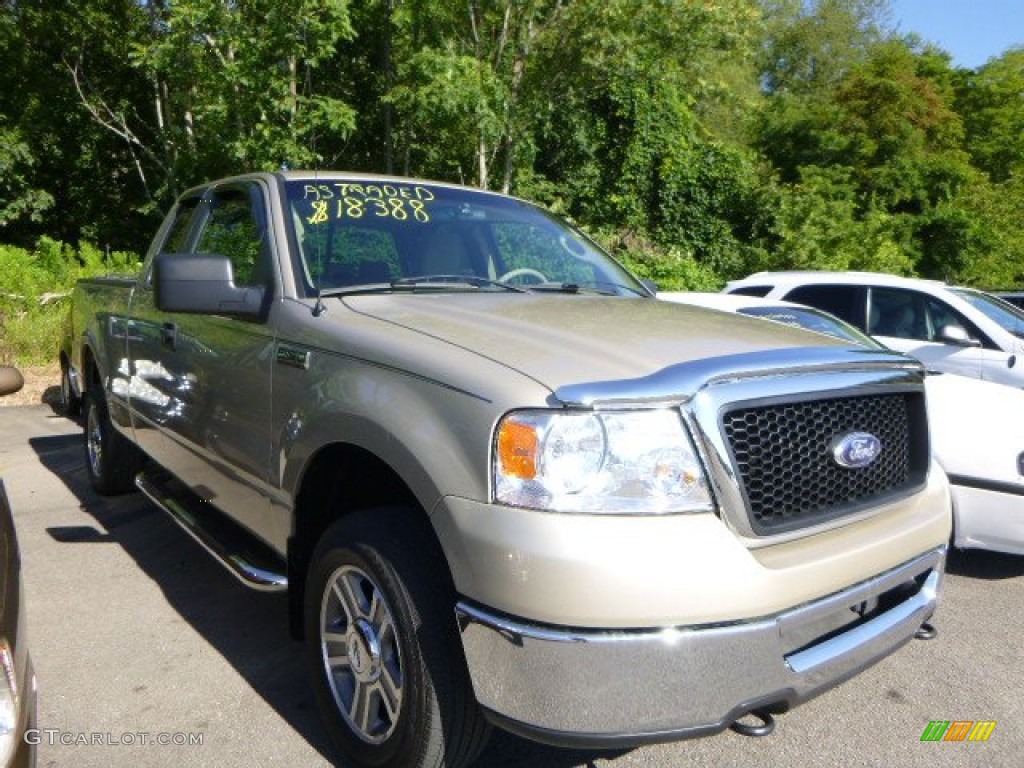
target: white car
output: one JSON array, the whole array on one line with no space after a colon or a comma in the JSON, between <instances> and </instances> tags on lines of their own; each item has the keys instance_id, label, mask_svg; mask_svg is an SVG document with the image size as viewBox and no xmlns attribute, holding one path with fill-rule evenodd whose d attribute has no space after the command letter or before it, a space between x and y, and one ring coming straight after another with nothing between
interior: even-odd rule
<instances>
[{"instance_id":1,"label":"white car","mask_svg":"<svg viewBox=\"0 0 1024 768\"><path fill-rule=\"evenodd\" d=\"M925 379L933 454L948 475L953 503L954 523L953 544L960 549L975 548L1024 555L1024 391L979 379L952 374L932 373ZM659 293L659 299L739 313L804 327L814 331L857 341L868 346L877 346L877 342L840 320L816 309L784 301L738 295L690 293Z\"/></svg>"},{"instance_id":2,"label":"white car","mask_svg":"<svg viewBox=\"0 0 1024 768\"><path fill-rule=\"evenodd\" d=\"M794 271L790 272L762 272L727 284L724 293L782 299L815 307L838 317L875 338L887 347L904 352L922 361L929 369L954 373L1024 388L1024 311L987 293L969 288L956 287L937 281L865 272Z\"/></svg>"}]
</instances>

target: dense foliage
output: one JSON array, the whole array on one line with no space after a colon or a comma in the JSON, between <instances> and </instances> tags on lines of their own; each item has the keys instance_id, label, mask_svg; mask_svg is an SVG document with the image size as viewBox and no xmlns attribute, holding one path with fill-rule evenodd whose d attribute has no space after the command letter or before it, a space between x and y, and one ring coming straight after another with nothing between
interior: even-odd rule
<instances>
[{"instance_id":1,"label":"dense foliage","mask_svg":"<svg viewBox=\"0 0 1024 768\"><path fill-rule=\"evenodd\" d=\"M0 16L0 240L26 254L51 253L39 237L140 253L175 194L204 179L256 169L318 167L394 173L463 182L535 199L584 226L641 274L669 288L717 288L727 279L765 268L859 268L929 276L989 287L1024 284L1024 241L1018 219L1024 207L1024 48L1012 49L976 70L957 69L945 52L892 32L886 0L198 0L1 0ZM91 246L57 250L80 269ZM49 291L58 291L65 273L53 274ZM14 309L2 305L7 333Z\"/></svg>"},{"instance_id":2,"label":"dense foliage","mask_svg":"<svg viewBox=\"0 0 1024 768\"><path fill-rule=\"evenodd\" d=\"M32 250L0 244L0 364L34 365L52 363L57 359L57 345L67 314L69 296L76 280L83 277L107 273L127 273L136 271L139 265L137 256L129 252L104 252L86 243L77 249L44 236Z\"/></svg>"}]
</instances>

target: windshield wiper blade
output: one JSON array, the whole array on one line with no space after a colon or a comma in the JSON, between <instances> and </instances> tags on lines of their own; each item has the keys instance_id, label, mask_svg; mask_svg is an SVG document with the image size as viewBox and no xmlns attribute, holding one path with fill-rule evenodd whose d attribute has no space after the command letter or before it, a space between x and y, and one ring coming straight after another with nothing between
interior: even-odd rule
<instances>
[{"instance_id":1,"label":"windshield wiper blade","mask_svg":"<svg viewBox=\"0 0 1024 768\"><path fill-rule=\"evenodd\" d=\"M491 287L499 287L505 290L515 292L528 292L526 289L496 280L469 275L438 274L434 275L414 276L399 278L391 282L392 286L398 288L402 287L411 288L426 286L442 287L446 284L463 285L469 285L476 288Z\"/></svg>"},{"instance_id":2,"label":"windshield wiper blade","mask_svg":"<svg viewBox=\"0 0 1024 768\"><path fill-rule=\"evenodd\" d=\"M528 292L523 288L485 278L463 275L430 275L400 278L387 282L360 284L320 289L317 293L319 298L339 297L399 291L413 291L419 288L472 287L472 288L497 287L514 292Z\"/></svg>"},{"instance_id":3,"label":"windshield wiper blade","mask_svg":"<svg viewBox=\"0 0 1024 768\"><path fill-rule=\"evenodd\" d=\"M392 283L373 283L371 284L363 284L321 289L317 290L317 298L337 297L355 295L388 292L393 289Z\"/></svg>"},{"instance_id":4,"label":"windshield wiper blade","mask_svg":"<svg viewBox=\"0 0 1024 768\"><path fill-rule=\"evenodd\" d=\"M624 289L638 295L644 295L639 291L627 285L604 281L590 281L586 282L541 283L528 285L528 289L532 291L543 291L569 294L594 293L601 295L613 296L618 295L617 289ZM600 286L608 286L604 289Z\"/></svg>"},{"instance_id":5,"label":"windshield wiper blade","mask_svg":"<svg viewBox=\"0 0 1024 768\"><path fill-rule=\"evenodd\" d=\"M580 293L580 288L579 284L570 282L560 283L550 282L552 283L538 283L529 285L529 290L540 292L551 292L571 294L576 294Z\"/></svg>"},{"instance_id":6,"label":"windshield wiper blade","mask_svg":"<svg viewBox=\"0 0 1024 768\"><path fill-rule=\"evenodd\" d=\"M419 288L439 288L468 286L474 288L485 288L492 287L518 293L541 292L551 292L567 294L592 293L603 295L617 295L617 289L624 289L638 295L646 295L630 286L617 283L600 281L582 282L541 283L526 285L515 285L492 279L469 275L436 274L398 278L391 281L320 289L317 294L321 298L337 297L388 292L398 290L414 291Z\"/></svg>"}]
</instances>

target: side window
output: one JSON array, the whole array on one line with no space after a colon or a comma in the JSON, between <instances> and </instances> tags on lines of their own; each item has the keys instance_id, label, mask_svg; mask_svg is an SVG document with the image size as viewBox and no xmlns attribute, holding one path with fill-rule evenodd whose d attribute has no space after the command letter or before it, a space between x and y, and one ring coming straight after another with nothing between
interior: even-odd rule
<instances>
[{"instance_id":1,"label":"side window","mask_svg":"<svg viewBox=\"0 0 1024 768\"><path fill-rule=\"evenodd\" d=\"M260 198L248 188L227 188L212 193L209 212L195 250L202 253L215 253L227 256L232 263L235 285L249 285L266 282L269 274L269 255L266 242L266 230L263 224L264 218L258 202Z\"/></svg>"},{"instance_id":2,"label":"side window","mask_svg":"<svg viewBox=\"0 0 1024 768\"><path fill-rule=\"evenodd\" d=\"M784 298L789 301L808 305L832 314L862 330L865 329L863 301L863 291L855 286L826 284L801 286L790 291Z\"/></svg>"},{"instance_id":3,"label":"side window","mask_svg":"<svg viewBox=\"0 0 1024 768\"><path fill-rule=\"evenodd\" d=\"M870 298L868 333L872 335L909 339L930 340L933 335L929 328L929 318L926 302L926 296L917 292L900 289L876 287L871 289Z\"/></svg>"},{"instance_id":4,"label":"side window","mask_svg":"<svg viewBox=\"0 0 1024 768\"><path fill-rule=\"evenodd\" d=\"M189 238L195 218L199 198L190 198L181 201L178 206L175 219L161 249L165 252L177 253L188 251Z\"/></svg>"},{"instance_id":5,"label":"side window","mask_svg":"<svg viewBox=\"0 0 1024 768\"><path fill-rule=\"evenodd\" d=\"M765 297L771 290L773 286L765 285L752 285L748 286L743 286L727 291L732 294L755 297Z\"/></svg>"},{"instance_id":6,"label":"side window","mask_svg":"<svg viewBox=\"0 0 1024 768\"><path fill-rule=\"evenodd\" d=\"M941 300L931 297L925 297L925 303L928 320L928 331L927 340L941 342L940 334L943 328L951 326L962 328L970 338L980 341L985 348L994 349L1000 349L997 345L971 321Z\"/></svg>"}]
</instances>

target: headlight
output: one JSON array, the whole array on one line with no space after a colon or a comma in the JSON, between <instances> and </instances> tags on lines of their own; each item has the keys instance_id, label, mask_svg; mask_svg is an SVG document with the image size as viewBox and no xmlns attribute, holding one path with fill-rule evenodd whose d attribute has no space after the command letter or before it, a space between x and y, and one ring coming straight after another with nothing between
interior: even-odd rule
<instances>
[{"instance_id":1,"label":"headlight","mask_svg":"<svg viewBox=\"0 0 1024 768\"><path fill-rule=\"evenodd\" d=\"M711 510L709 487L692 442L677 412L670 409L605 412L522 411L508 414L498 423L493 450L494 499L509 505L561 512L654 514Z\"/></svg>"},{"instance_id":2,"label":"headlight","mask_svg":"<svg viewBox=\"0 0 1024 768\"><path fill-rule=\"evenodd\" d=\"M7 761L17 745L19 713L19 704L17 686L17 675L14 663L13 651L4 637L0 639L0 765L6 765Z\"/></svg>"}]
</instances>

